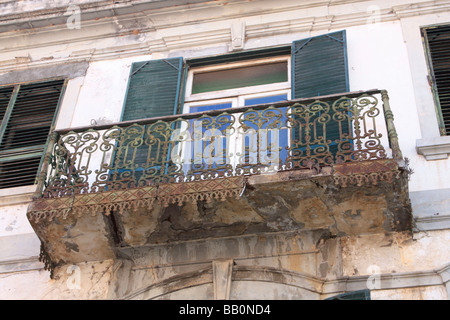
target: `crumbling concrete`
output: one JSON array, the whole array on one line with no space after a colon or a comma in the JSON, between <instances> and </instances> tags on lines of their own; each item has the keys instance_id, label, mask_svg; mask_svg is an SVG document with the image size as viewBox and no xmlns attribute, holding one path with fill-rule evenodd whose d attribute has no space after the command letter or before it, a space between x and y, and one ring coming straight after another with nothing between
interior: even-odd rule
<instances>
[{"instance_id":1,"label":"crumbling concrete","mask_svg":"<svg viewBox=\"0 0 450 320\"><path fill-rule=\"evenodd\" d=\"M323 233L322 240L325 241L330 238L411 230L411 211L407 193L406 178L397 179L392 183L380 181L379 185L337 187L330 175L317 176L306 179L301 175L295 178L290 172L290 182L282 181L284 173L278 173L274 176L261 176L249 182L239 198L227 198L224 202L214 198L195 202L186 202L181 206L174 204L164 207L155 202L152 208L142 207L132 210L125 210L121 213L115 212L107 216L100 212L89 214L74 215L68 214L66 218L56 218L51 221L32 222L33 227L44 244L44 248L53 263L59 264L108 259L114 258L119 248L138 248L142 246L167 244L208 239L216 239L282 232L317 230Z\"/></svg>"}]
</instances>

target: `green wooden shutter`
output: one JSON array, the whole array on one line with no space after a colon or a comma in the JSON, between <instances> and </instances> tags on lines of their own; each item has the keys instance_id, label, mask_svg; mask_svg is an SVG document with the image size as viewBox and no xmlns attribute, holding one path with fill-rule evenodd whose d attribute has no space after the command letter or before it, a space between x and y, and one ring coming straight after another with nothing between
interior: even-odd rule
<instances>
[{"instance_id":1,"label":"green wooden shutter","mask_svg":"<svg viewBox=\"0 0 450 320\"><path fill-rule=\"evenodd\" d=\"M437 26L426 28L424 30L424 38L427 45L429 67L432 78L430 82L432 82L432 88L436 104L440 129L442 135L450 135L450 62L450 25L446 25L444 26Z\"/></svg>"},{"instance_id":2,"label":"green wooden shutter","mask_svg":"<svg viewBox=\"0 0 450 320\"><path fill-rule=\"evenodd\" d=\"M344 93L349 91L347 64L346 41L346 35L345 30L292 42L292 98L294 99L320 96L339 93ZM336 158L339 153L339 145L343 146L345 142L340 138L339 125L340 125L344 134L350 134L350 127L347 120L340 123L333 121L329 121L326 125L326 133L322 127L317 128L317 136L325 135L327 140L332 140L331 144L326 146L329 150L328 156L324 154L314 156L326 158L332 157L336 162ZM293 130L294 139L297 139L299 130ZM318 142L316 147L325 146L325 144ZM330 105L334 104L332 100L325 101ZM322 114L318 113L315 117L316 119ZM330 118L334 113L330 112Z\"/></svg>"},{"instance_id":3,"label":"green wooden shutter","mask_svg":"<svg viewBox=\"0 0 450 320\"><path fill-rule=\"evenodd\" d=\"M14 89L14 86L8 86L10 87L6 87L0 88L0 124L3 119L10 101L11 95Z\"/></svg>"},{"instance_id":4,"label":"green wooden shutter","mask_svg":"<svg viewBox=\"0 0 450 320\"><path fill-rule=\"evenodd\" d=\"M371 300L370 291L371 290L365 289L364 290L354 291L345 293L335 296L330 297L324 300Z\"/></svg>"},{"instance_id":5,"label":"green wooden shutter","mask_svg":"<svg viewBox=\"0 0 450 320\"><path fill-rule=\"evenodd\" d=\"M182 78L183 60L180 56L176 58L164 59L133 63L129 79L127 96L126 96L122 119L124 121L164 116L176 114L178 110Z\"/></svg>"},{"instance_id":6,"label":"green wooden shutter","mask_svg":"<svg viewBox=\"0 0 450 320\"><path fill-rule=\"evenodd\" d=\"M172 58L133 63L131 69L122 117L122 121L168 116L178 113L180 108L183 73L183 57ZM128 174L130 183L140 185L156 177L155 172L166 171L169 164L168 157L170 150L163 154L162 146L168 146L167 141L168 137L163 132L159 133L147 128L152 125L148 124L144 128L142 135L135 135L120 142L119 151L115 157L113 175L112 180L123 180ZM135 146L135 141L145 141L138 146ZM149 139L147 131L151 131L152 138Z\"/></svg>"},{"instance_id":7,"label":"green wooden shutter","mask_svg":"<svg viewBox=\"0 0 450 320\"><path fill-rule=\"evenodd\" d=\"M36 176L54 119L63 90L64 80L54 80L13 86L0 89L0 116L1 120L0 133L0 188L16 187L34 184Z\"/></svg>"},{"instance_id":8,"label":"green wooden shutter","mask_svg":"<svg viewBox=\"0 0 450 320\"><path fill-rule=\"evenodd\" d=\"M293 42L292 55L292 65L293 69L292 84L292 99L312 97L345 92L349 92L347 65L346 42L345 30L328 34L296 41Z\"/></svg>"}]
</instances>

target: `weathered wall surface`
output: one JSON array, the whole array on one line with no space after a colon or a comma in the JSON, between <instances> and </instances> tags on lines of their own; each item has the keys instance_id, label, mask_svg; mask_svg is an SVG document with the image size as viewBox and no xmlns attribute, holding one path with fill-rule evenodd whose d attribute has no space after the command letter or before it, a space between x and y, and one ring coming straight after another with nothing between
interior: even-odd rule
<instances>
[{"instance_id":1,"label":"weathered wall surface","mask_svg":"<svg viewBox=\"0 0 450 320\"><path fill-rule=\"evenodd\" d=\"M355 237L342 237L343 257L344 264L342 272L346 275L360 275L368 274L369 267L376 264L379 268L380 273L393 273L437 269L445 265L450 259L449 243L450 237L449 233L445 231L437 231L430 233L420 233L412 235L404 233L370 235L363 235Z\"/></svg>"},{"instance_id":2,"label":"weathered wall surface","mask_svg":"<svg viewBox=\"0 0 450 320\"><path fill-rule=\"evenodd\" d=\"M321 299L341 292L367 288L368 277L375 275L372 299L449 299L449 221L450 159L428 161L416 151L416 141L422 138L436 138L438 131L433 99L426 76L428 72L420 32L422 26L450 22L449 6L446 2L404 0L380 1L370 9L365 1L310 1L300 3L294 0L273 1L189 1L190 6L173 8L165 8L156 0L145 11L142 6L129 6L125 0L112 6L111 1L79 1L71 2L81 7L81 29L69 29L66 24L69 14L63 1L2 1L0 5L2 20L0 24L0 85L55 76L70 77L57 123L57 129L120 121L131 62L178 56L190 58L231 52L232 24L245 22L244 50L290 44L295 40L343 29L347 31L350 90L388 89L401 148L414 172L409 183L410 196L418 230L414 233L381 233L349 235L363 223L384 228L379 215L372 222L370 212L386 208L384 201L372 195L354 194L353 205L328 203L322 194L311 195L305 206L297 206L292 210L271 208L303 227L303 232L293 229L285 233L254 235L242 235L235 224L235 233L219 240L212 231L207 241L173 237L176 243L154 245L163 233L153 235L142 231L140 221L129 216L122 217L129 227L123 233L125 244L142 246L136 249L125 247L119 252L109 252L102 257L103 261L84 263L82 253L76 263L59 266L52 281L39 260L39 240L25 217L33 187L0 191L0 299L82 299L157 298L161 299L210 298L214 295L212 260L233 259L230 298ZM206 222L231 225L243 217L231 214L233 207L243 203L230 202L221 212L208 216L211 208L189 208L187 217L177 217L174 212L171 226L180 227L187 221L191 227ZM264 219L251 208L251 201L245 204L244 224L256 226ZM68 240L67 251L60 254L74 254L80 247L75 240ZM337 214L339 223L330 237L326 229L335 223ZM77 228L65 230L61 236L76 235ZM105 236L100 240L106 243L111 240ZM277 231L261 228L260 232Z\"/></svg>"},{"instance_id":3,"label":"weathered wall surface","mask_svg":"<svg viewBox=\"0 0 450 320\"><path fill-rule=\"evenodd\" d=\"M122 259L64 265L56 269L54 280L49 280L49 273L38 268L24 272L0 274L0 280L2 284L1 299L113 299L210 299L214 296L213 261L232 259L230 299L321 299L349 290L371 289L371 299L447 299L450 267L448 263L449 241L445 232L434 231L412 235L408 233L385 235L379 234L327 240L323 233L313 231L300 233L295 232L178 243L170 245L151 246L122 250Z\"/></svg>"},{"instance_id":4,"label":"weathered wall surface","mask_svg":"<svg viewBox=\"0 0 450 320\"><path fill-rule=\"evenodd\" d=\"M49 278L49 272L42 269L43 268L17 273L0 274L1 287L0 296L1 300L15 299L22 300L79 300L89 300L106 299L108 294L109 287L113 270L113 263L110 259L101 262L87 263L80 263L76 265L66 265L55 270L55 276L53 280Z\"/></svg>"},{"instance_id":5,"label":"weathered wall surface","mask_svg":"<svg viewBox=\"0 0 450 320\"><path fill-rule=\"evenodd\" d=\"M372 300L447 300L448 296L445 287L441 286L427 286L421 287L404 289L382 290L376 290L371 293Z\"/></svg>"}]
</instances>

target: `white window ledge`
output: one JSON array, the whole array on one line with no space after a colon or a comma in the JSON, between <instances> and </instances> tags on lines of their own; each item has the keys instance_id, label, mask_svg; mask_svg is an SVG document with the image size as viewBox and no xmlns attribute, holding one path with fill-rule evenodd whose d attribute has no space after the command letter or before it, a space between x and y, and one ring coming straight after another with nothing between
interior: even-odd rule
<instances>
[{"instance_id":1,"label":"white window ledge","mask_svg":"<svg viewBox=\"0 0 450 320\"><path fill-rule=\"evenodd\" d=\"M450 136L442 136L438 137L420 139L416 140L416 147L418 154L424 155L427 160L432 160L447 159L450 154Z\"/></svg>"},{"instance_id":2,"label":"white window ledge","mask_svg":"<svg viewBox=\"0 0 450 320\"><path fill-rule=\"evenodd\" d=\"M36 190L37 186L35 185L28 186L16 187L12 188L0 189L0 206L14 205L27 203L31 202L33 196Z\"/></svg>"}]
</instances>

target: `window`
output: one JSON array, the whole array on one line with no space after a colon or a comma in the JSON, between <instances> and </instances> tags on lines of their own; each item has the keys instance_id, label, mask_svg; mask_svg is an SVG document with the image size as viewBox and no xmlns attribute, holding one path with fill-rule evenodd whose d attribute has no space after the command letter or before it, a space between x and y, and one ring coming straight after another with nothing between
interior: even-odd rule
<instances>
[{"instance_id":1,"label":"window","mask_svg":"<svg viewBox=\"0 0 450 320\"><path fill-rule=\"evenodd\" d=\"M185 102L204 101L204 100L228 97L237 97L249 94L272 91L279 89L283 89L290 90L290 56L286 55L263 59L255 59L239 62L212 65L203 67L191 68L188 73ZM184 109L185 113L188 110Z\"/></svg>"},{"instance_id":2,"label":"window","mask_svg":"<svg viewBox=\"0 0 450 320\"><path fill-rule=\"evenodd\" d=\"M290 98L293 99L348 92L348 80L345 30L295 41L289 46L278 47L193 59L186 61L181 57L146 61L133 63L130 73L127 94L125 98L122 121L170 115L184 112L183 104L248 94L254 94L278 90L291 90Z\"/></svg>"},{"instance_id":3,"label":"window","mask_svg":"<svg viewBox=\"0 0 450 320\"><path fill-rule=\"evenodd\" d=\"M260 59L252 59L235 62L209 65L190 69L188 73L186 95L183 113L191 113L232 108L236 108L290 100L291 96L290 69L290 55L279 55ZM235 123L228 128L225 120L220 128L215 128L218 135L222 135L219 146L217 141L208 136L213 134L207 124L202 126L201 121L191 121L191 130L201 130L204 140L191 142L189 153L184 149L184 158L188 164L193 161L193 173L197 170L213 167L216 171L221 165L226 170L233 170L238 164L253 163L258 163L258 150L265 149L271 159L286 159L287 155L288 135L287 128L283 127L276 132L262 132L263 127L259 127L244 118L242 123L247 127L246 131L239 131L239 125L238 120L241 114L235 114ZM223 136L227 129L233 134ZM273 147L283 150L280 152L274 152ZM214 154L220 149L222 154ZM189 164L184 171L189 172ZM265 127L270 128L270 122ZM265 148L261 145L264 140Z\"/></svg>"},{"instance_id":4,"label":"window","mask_svg":"<svg viewBox=\"0 0 450 320\"><path fill-rule=\"evenodd\" d=\"M185 60L181 57L146 61L133 63L130 73L122 120L134 120L173 115L179 113L195 113L216 110L249 107L256 104L272 103L286 100L349 92L348 81L345 30L296 41L287 46L259 49ZM197 151L212 149L213 144L230 143L226 153L211 153L214 163L208 163L209 168L228 170L237 163L241 164L252 159L237 159L246 150L252 150L254 142L249 135L235 135L233 142L222 135L220 139L213 131L237 130L237 123L227 128L228 114L221 117L220 128L195 123L195 119L190 120L190 135L194 134L195 129L203 134L209 134L201 147L195 143L189 147L177 142L171 143L170 137L152 133L152 139L147 139L146 134L152 130L151 123L140 129L142 133L136 133L132 140L140 143L134 143L130 140L122 143L123 152L118 152L115 158L114 165L118 173L128 171L127 175L143 181L156 175L146 168L156 169L152 172L168 170L173 159L166 155L175 155L183 161L191 156L191 163L183 166L184 170L202 170L206 164L196 158ZM267 134L266 143L278 142L281 151L278 157L282 160L288 156L286 146L292 145L291 152L301 153L305 143L302 139L302 132L296 129L282 130L278 137L273 136L267 131L259 130L258 134ZM327 125L327 140L338 135L338 127L330 122ZM317 157L323 156L325 149L330 159L335 154L326 146L312 152ZM158 151L161 145L169 145L170 150L160 153ZM251 130L251 119L241 119ZM150 172L143 175L137 173L144 170ZM227 158L228 151L233 157ZM268 151L268 159L272 151ZM265 125L270 129L270 123Z\"/></svg>"},{"instance_id":5,"label":"window","mask_svg":"<svg viewBox=\"0 0 450 320\"><path fill-rule=\"evenodd\" d=\"M267 59L245 62L247 63L239 63L219 65L217 66L192 69L189 74L192 79L191 91L190 94L196 94L215 91L221 91L229 89L246 88L261 85L277 83L282 83L289 84L288 69L289 56L272 59Z\"/></svg>"},{"instance_id":6,"label":"window","mask_svg":"<svg viewBox=\"0 0 450 320\"><path fill-rule=\"evenodd\" d=\"M430 82L433 91L439 123L441 135L450 135L450 25L440 26L423 28L422 32L428 58L428 62L430 73Z\"/></svg>"},{"instance_id":7,"label":"window","mask_svg":"<svg viewBox=\"0 0 450 320\"><path fill-rule=\"evenodd\" d=\"M181 98L180 89L182 85L183 65L183 58L177 57L173 58L138 62L132 64L128 81L128 87L122 114L122 121L144 119L172 115L178 112ZM110 172L112 180L124 180L131 176L130 180L134 183L155 175L168 160L161 149L164 142L171 137L165 136L163 132L154 129L154 124L149 124L138 128L131 134L128 139L119 143L119 150L114 154L113 168ZM145 141L145 143L136 143L136 141ZM148 137L151 131L152 138Z\"/></svg>"},{"instance_id":8,"label":"window","mask_svg":"<svg viewBox=\"0 0 450 320\"><path fill-rule=\"evenodd\" d=\"M29 83L0 87L0 118L1 122L0 131L0 188L6 188L30 185L34 184L41 160L62 94L64 86L64 80L53 80L53 81Z\"/></svg>"}]
</instances>

